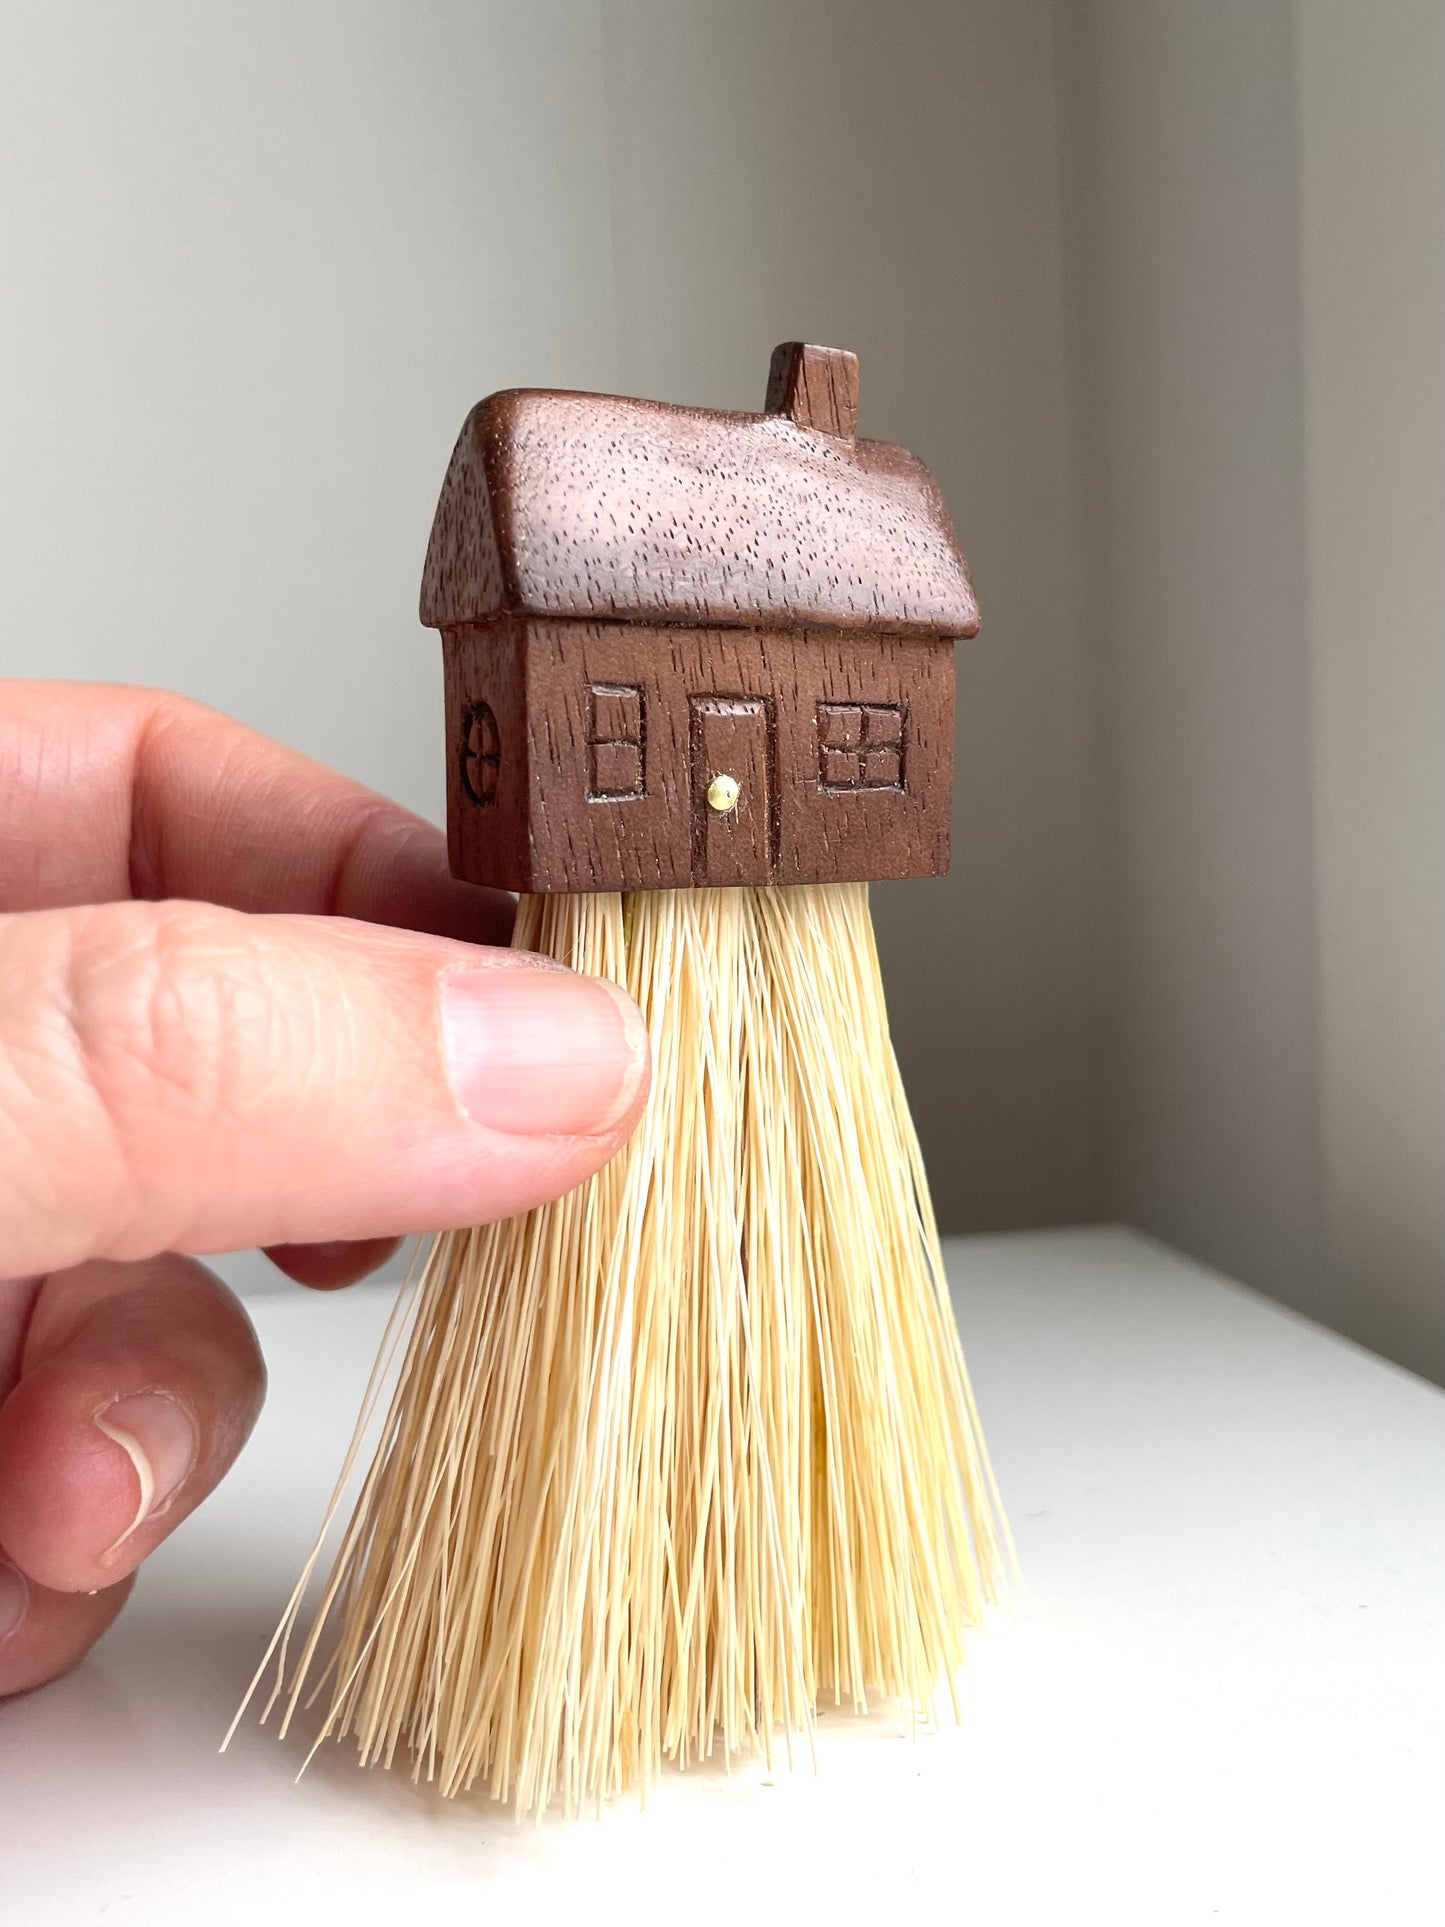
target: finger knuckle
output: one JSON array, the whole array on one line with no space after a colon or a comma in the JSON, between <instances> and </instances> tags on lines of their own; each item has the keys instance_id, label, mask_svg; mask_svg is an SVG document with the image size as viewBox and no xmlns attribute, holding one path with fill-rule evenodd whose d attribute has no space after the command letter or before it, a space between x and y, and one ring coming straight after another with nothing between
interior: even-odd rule
<instances>
[{"instance_id":1,"label":"finger knuckle","mask_svg":"<svg viewBox=\"0 0 1445 1927\"><path fill-rule=\"evenodd\" d=\"M100 943L88 941L83 930L71 950L63 984L64 1014L78 1069L108 1115L125 1117L139 1106L197 1115L214 1113L228 1077L228 1006L235 1001L234 973L226 970L211 928L215 913L186 905L133 905L131 916L111 921Z\"/></svg>"},{"instance_id":2,"label":"finger knuckle","mask_svg":"<svg viewBox=\"0 0 1445 1927\"><path fill-rule=\"evenodd\" d=\"M277 993L280 970L245 918L214 906L166 902L111 905L11 921L0 934L0 969L12 963L19 992L8 1009L0 1002L0 1224L12 1227L0 1244L0 1270L19 1253L21 1270L77 1262L85 1256L139 1257L187 1235L189 1207L172 1180L177 1158L194 1171L197 1155L223 1166L237 1151L236 1129L253 1121L275 1073L285 998Z\"/></svg>"}]
</instances>

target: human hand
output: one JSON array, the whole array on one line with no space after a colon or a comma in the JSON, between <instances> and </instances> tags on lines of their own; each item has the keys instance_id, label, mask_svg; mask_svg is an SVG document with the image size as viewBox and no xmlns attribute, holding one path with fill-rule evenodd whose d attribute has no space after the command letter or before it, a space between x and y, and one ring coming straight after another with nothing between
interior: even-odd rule
<instances>
[{"instance_id":1,"label":"human hand","mask_svg":"<svg viewBox=\"0 0 1445 1927\"><path fill-rule=\"evenodd\" d=\"M117 1615L140 1563L214 1487L240 1450L261 1405L265 1375L245 1310L192 1255L260 1244L293 1279L322 1289L351 1282L391 1254L397 1234L483 1222L520 1211L577 1185L614 1154L634 1126L647 1086L647 1040L636 1008L613 988L505 949L511 899L453 881L440 832L384 800L214 713L157 691L0 681L0 1696L37 1685L72 1667Z\"/></svg>"}]
</instances>

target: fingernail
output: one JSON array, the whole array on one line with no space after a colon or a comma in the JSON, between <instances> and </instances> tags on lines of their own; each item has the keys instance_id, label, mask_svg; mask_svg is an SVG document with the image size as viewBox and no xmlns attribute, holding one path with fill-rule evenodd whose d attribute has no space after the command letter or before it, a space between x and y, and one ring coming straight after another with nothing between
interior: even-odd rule
<instances>
[{"instance_id":1,"label":"fingernail","mask_svg":"<svg viewBox=\"0 0 1445 1927\"><path fill-rule=\"evenodd\" d=\"M180 1402L166 1393L150 1392L119 1399L95 1417L94 1423L103 1434L124 1449L133 1463L139 1490L137 1511L130 1525L109 1550L113 1551L168 1503L193 1468L199 1449L194 1419Z\"/></svg>"},{"instance_id":2,"label":"fingernail","mask_svg":"<svg viewBox=\"0 0 1445 1927\"><path fill-rule=\"evenodd\" d=\"M25 1576L9 1561L0 1555L0 1644L18 1631L28 1610L29 1590Z\"/></svg>"},{"instance_id":3,"label":"fingernail","mask_svg":"<svg viewBox=\"0 0 1445 1927\"><path fill-rule=\"evenodd\" d=\"M566 972L463 968L445 972L441 980L441 1025L449 1078L459 1105L474 1120L514 1134L601 1134L629 1110L647 1074L647 1035L640 1012L626 995L607 981Z\"/></svg>"}]
</instances>

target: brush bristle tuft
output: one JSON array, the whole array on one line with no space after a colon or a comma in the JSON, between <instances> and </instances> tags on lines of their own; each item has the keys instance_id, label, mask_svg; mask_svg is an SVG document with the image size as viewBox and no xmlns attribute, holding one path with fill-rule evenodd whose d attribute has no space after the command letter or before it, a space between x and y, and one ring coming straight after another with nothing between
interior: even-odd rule
<instances>
[{"instance_id":1,"label":"brush bristle tuft","mask_svg":"<svg viewBox=\"0 0 1445 1927\"><path fill-rule=\"evenodd\" d=\"M614 1162L575 1192L519 1218L435 1239L419 1282L409 1340L375 1460L295 1670L279 1661L290 1717L308 1683L331 1695L321 1735L353 1736L365 1763L408 1755L413 1773L455 1796L477 1785L525 1810L576 1809L653 1778L664 1761L773 1749L810 1730L819 1701L863 1708L869 1695L901 1696L926 1715L962 1668L965 1638L999 1594L1009 1552L948 1301L927 1186L888 1034L865 885L522 899L515 942L626 985L647 1017L654 1058L653 1093L638 1133ZM302 1606L304 1576L281 1633L288 1639Z\"/></svg>"}]
</instances>

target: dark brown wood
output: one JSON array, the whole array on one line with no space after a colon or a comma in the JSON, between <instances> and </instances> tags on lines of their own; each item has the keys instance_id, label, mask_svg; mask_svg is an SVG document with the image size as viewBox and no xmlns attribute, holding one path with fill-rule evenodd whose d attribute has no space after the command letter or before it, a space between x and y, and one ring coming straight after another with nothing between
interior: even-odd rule
<instances>
[{"instance_id":1,"label":"dark brown wood","mask_svg":"<svg viewBox=\"0 0 1445 1927\"><path fill-rule=\"evenodd\" d=\"M801 427L785 414L731 414L602 396L513 390L474 408L452 458L429 544L421 602L422 622L439 630L504 614L759 627L828 626L954 637L974 635L979 617L968 572L937 489L923 465L901 448Z\"/></svg>"},{"instance_id":2,"label":"dark brown wood","mask_svg":"<svg viewBox=\"0 0 1445 1927\"><path fill-rule=\"evenodd\" d=\"M906 451L853 437L858 368L852 355L791 342L774 354L766 415L731 415L607 397L515 391L478 405L457 444L434 527L423 592L423 618L442 629L446 662L449 845L454 872L477 883L537 892L811 883L941 874L949 862L954 637L974 633L978 619L966 568L931 477Z\"/></svg>"},{"instance_id":3,"label":"dark brown wood","mask_svg":"<svg viewBox=\"0 0 1445 1927\"><path fill-rule=\"evenodd\" d=\"M705 695L690 697L690 795L685 799L692 830L692 874L713 886L754 885L762 878L771 880L775 866L780 813L776 796L775 755L776 720L771 696ZM722 782L736 789L731 798L714 796L714 786Z\"/></svg>"},{"instance_id":4,"label":"dark brown wood","mask_svg":"<svg viewBox=\"0 0 1445 1927\"><path fill-rule=\"evenodd\" d=\"M528 847L531 808L530 737L523 677L525 625L506 618L448 636L444 646L444 685L447 726L447 815L449 862L454 876L476 880L492 872L499 887L522 888L522 884L502 884L500 870L517 871L516 855ZM493 720L497 735L497 760L489 800L481 801L468 777L475 719L483 707Z\"/></svg>"},{"instance_id":5,"label":"dark brown wood","mask_svg":"<svg viewBox=\"0 0 1445 1927\"><path fill-rule=\"evenodd\" d=\"M466 879L524 892L840 881L942 874L949 859L954 662L948 641L827 630L759 631L504 619L447 633L445 644L452 771L463 769L469 714L484 700L498 721L499 759L495 803L474 803L457 777L448 803L453 869ZM589 756L594 717L609 717L620 690L635 692L643 770L641 790L600 791ZM741 786L737 810L726 818L708 806L707 789L717 775L731 775Z\"/></svg>"},{"instance_id":6,"label":"dark brown wood","mask_svg":"<svg viewBox=\"0 0 1445 1927\"><path fill-rule=\"evenodd\" d=\"M794 342L780 344L773 354L764 406L767 413L786 415L798 426L850 440L855 436L858 407L858 358L847 351Z\"/></svg>"}]
</instances>

